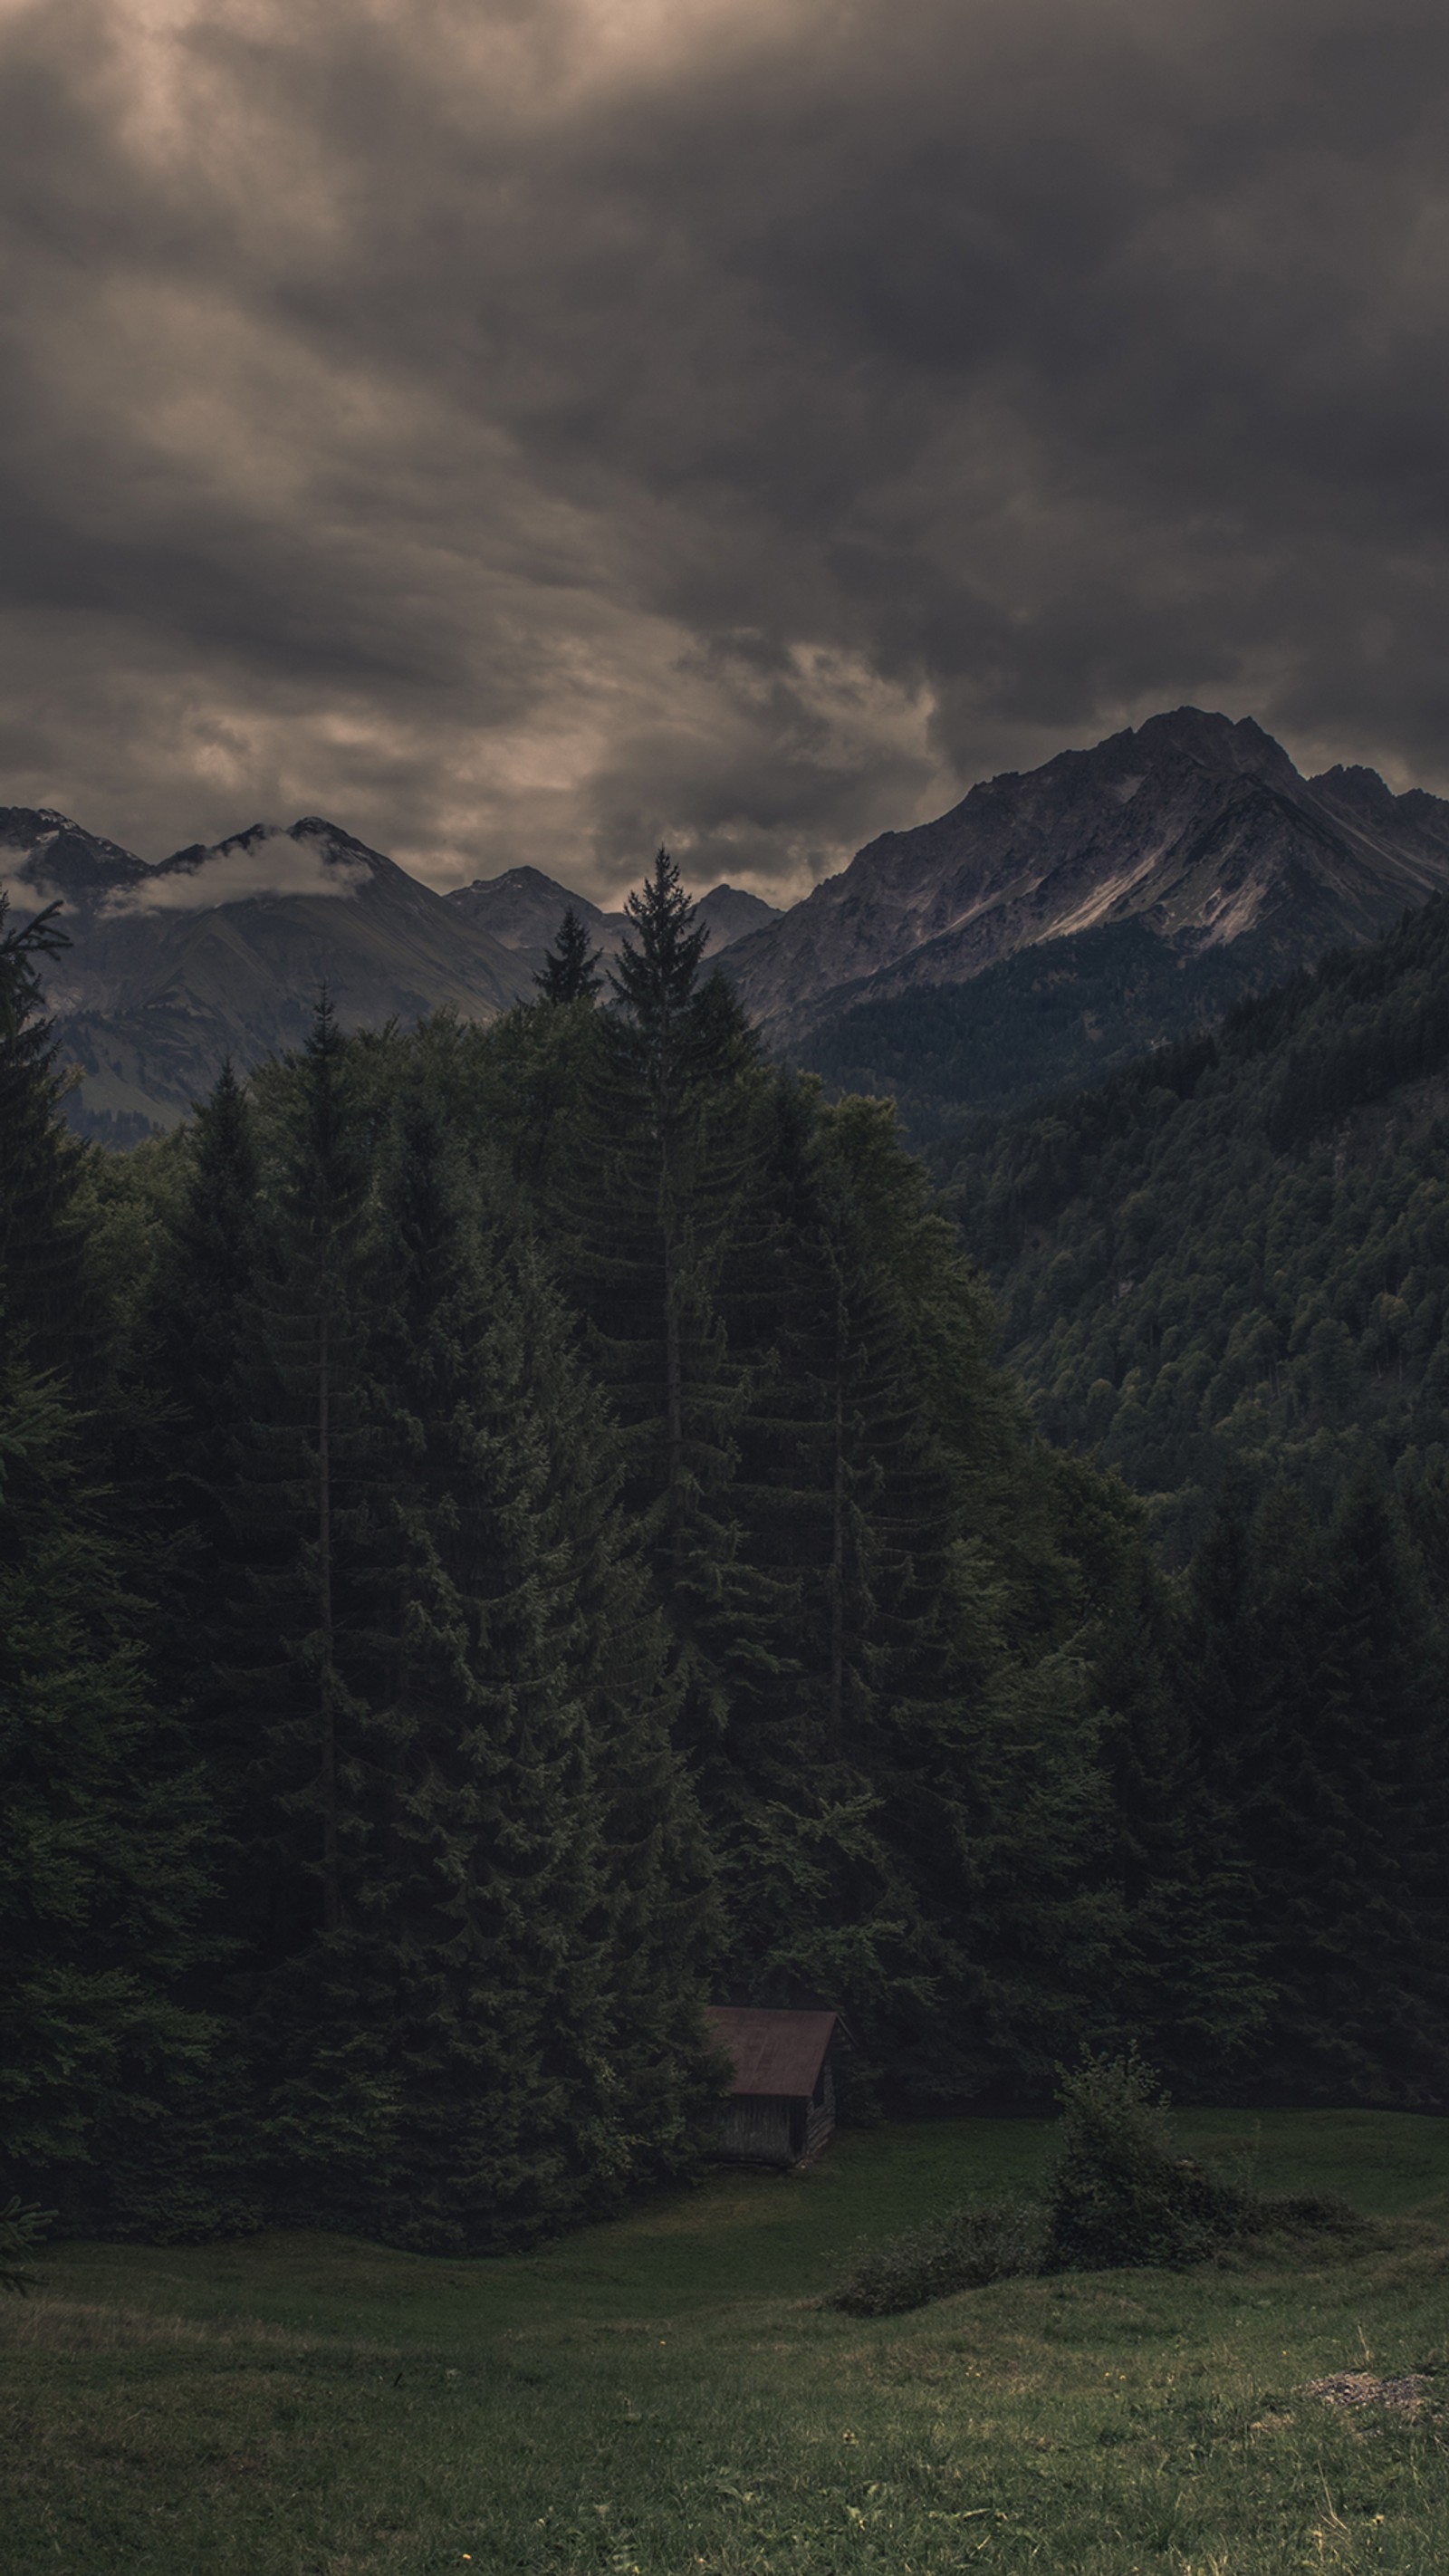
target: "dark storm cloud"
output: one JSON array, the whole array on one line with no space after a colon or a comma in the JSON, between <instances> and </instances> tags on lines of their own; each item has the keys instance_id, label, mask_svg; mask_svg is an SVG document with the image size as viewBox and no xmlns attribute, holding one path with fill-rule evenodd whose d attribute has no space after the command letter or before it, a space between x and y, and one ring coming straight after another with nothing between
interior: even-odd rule
<instances>
[{"instance_id":1,"label":"dark storm cloud","mask_svg":"<svg viewBox=\"0 0 1449 2576\"><path fill-rule=\"evenodd\" d=\"M523 7L423 0L51 0L0 14L6 57L0 140L8 310L0 741L13 800L58 802L148 849L316 809L444 878L530 860L605 892L664 834L697 876L803 883L883 825L938 809L976 774L1029 762L1187 696L1264 719L1304 757L1350 757L1449 786L1446 564L1449 23L1438 6L1010 1L841 0L594 0Z\"/></svg>"}]
</instances>

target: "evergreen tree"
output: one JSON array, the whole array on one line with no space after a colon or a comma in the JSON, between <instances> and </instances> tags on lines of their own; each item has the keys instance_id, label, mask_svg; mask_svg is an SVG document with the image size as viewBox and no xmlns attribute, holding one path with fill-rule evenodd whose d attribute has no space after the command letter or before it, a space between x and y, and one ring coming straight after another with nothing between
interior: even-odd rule
<instances>
[{"instance_id":1,"label":"evergreen tree","mask_svg":"<svg viewBox=\"0 0 1449 2576\"><path fill-rule=\"evenodd\" d=\"M1251 1927L1273 1995L1257 2054L1258 2084L1280 2098L1409 2100L1437 2098L1442 2086L1444 1742L1432 1633L1400 1527L1371 1467L1364 1466L1326 1534L1291 1492L1271 1493L1251 1521L1230 1493L1195 1567L1188 1647L1197 1728L1214 1786L1231 1817L1248 1868Z\"/></svg>"},{"instance_id":2,"label":"evergreen tree","mask_svg":"<svg viewBox=\"0 0 1449 2576\"><path fill-rule=\"evenodd\" d=\"M302 1889L310 1884L321 1929L335 1932L342 1921L349 1838L343 1823L353 1712L339 1657L339 1627L367 1622L367 1606L354 1589L355 1542L368 1507L364 1483L366 1433L357 1402L365 1320L360 1310L359 1249L369 1186L371 1138L353 1081L352 1049L324 992L291 1081L282 1087L276 1153L265 1207L260 1280L249 1364L252 1457L246 1495L254 1568L252 1626L268 1657L252 1677L261 1688L279 1793L293 1822L291 1903L314 1912Z\"/></svg>"},{"instance_id":3,"label":"evergreen tree","mask_svg":"<svg viewBox=\"0 0 1449 2576\"><path fill-rule=\"evenodd\" d=\"M11 1337L22 1336L32 1360L95 1378L100 1320L85 1269L85 1243L75 1201L85 1152L58 1114L64 1082L57 1068L55 1029L44 1008L42 966L69 944L55 903L27 922L10 924L7 898L0 892L0 1276L4 1279L6 1325Z\"/></svg>"},{"instance_id":4,"label":"evergreen tree","mask_svg":"<svg viewBox=\"0 0 1449 2576\"><path fill-rule=\"evenodd\" d=\"M139 1322L137 1364L160 1408L147 1441L153 1510L168 1544L171 1605L167 1650L176 1689L191 1702L200 1731L218 1685L214 1662L239 1578L236 1477L250 1321L258 1292L260 1171L253 1113L229 1061L187 1131L183 1183L165 1211L151 1287Z\"/></svg>"},{"instance_id":5,"label":"evergreen tree","mask_svg":"<svg viewBox=\"0 0 1449 2576\"><path fill-rule=\"evenodd\" d=\"M70 2222L131 2228L151 2217L183 2233L199 2214L169 2123L191 2116L210 2055L211 2026L181 1999L203 1949L197 1927L207 1888L208 1803L181 1736L156 1710L137 1627L138 1605L120 1578L103 1493L92 1483L75 1414L54 1379L32 1372L10 1349L0 1361L0 1946L0 2194L22 2188L61 2204Z\"/></svg>"},{"instance_id":6,"label":"evergreen tree","mask_svg":"<svg viewBox=\"0 0 1449 2576\"><path fill-rule=\"evenodd\" d=\"M1147 1549L1140 1509L1115 1479L1103 1479L1081 1462L1063 1459L1057 1471L1071 1488L1070 1532L1082 1571L1090 1616L1082 1638L1094 1700L1102 1713L1102 1744L1111 1798L1102 1854L1105 1875L1120 1895L1124 1917L1104 1982L1114 2036L1140 2045L1185 2095L1213 2099L1249 2072L1274 1999L1263 1969L1264 1936L1254 1917L1251 1882L1236 1823L1221 1794L1221 1747L1208 1754L1193 1723L1195 1686L1220 1707L1221 1667L1208 1655L1186 1676L1176 1599ZM1227 1586L1244 1535L1228 1496L1219 1518L1218 1539Z\"/></svg>"},{"instance_id":7,"label":"evergreen tree","mask_svg":"<svg viewBox=\"0 0 1449 2576\"><path fill-rule=\"evenodd\" d=\"M494 2238L600 2204L642 2173L671 2171L690 2156L705 2086L698 2006L708 1882L691 1804L669 1747L668 1642L616 1513L618 1470L597 1402L580 1381L560 1308L533 1252L509 1248L471 1203L427 1103L415 1103L400 1127L384 1212L387 1381L428 1444L407 1506L402 1704L432 1710L427 1770L436 1788L453 1772L464 1792L467 1857L449 1897L466 1910L473 1951L454 1993L455 2078L440 2100L438 2151L457 2173L457 2089L466 2079L477 2158L510 2118L516 2140L507 2174L451 2186ZM445 2017L435 2001L424 2025L436 2035Z\"/></svg>"},{"instance_id":8,"label":"evergreen tree","mask_svg":"<svg viewBox=\"0 0 1449 2576\"><path fill-rule=\"evenodd\" d=\"M566 909L557 937L557 946L546 953L544 971L533 979L546 1003L565 1005L581 1001L592 1002L602 987L602 980L596 971L602 951L590 950L587 931L572 905Z\"/></svg>"},{"instance_id":9,"label":"evergreen tree","mask_svg":"<svg viewBox=\"0 0 1449 2576\"><path fill-rule=\"evenodd\" d=\"M941 1660L933 1603L906 1600L916 1574L909 1539L923 1536L907 1483L921 1443L898 1379L892 1324L864 1267L843 1178L823 1149L814 1094L785 1077L736 1106L749 1128L744 1183L722 1279L722 1303L742 1393L737 1422L738 1473L732 1498L751 1584L750 1617L715 1649L727 1686L722 1724L699 1744L700 1780L726 1886L730 1931L724 1969L732 1990L752 2000L834 2002L849 2012L858 2039L877 2050L902 1990L923 1977L912 1874L881 1830L891 1731L924 1664ZM939 1524L925 1535L938 1572L943 1539Z\"/></svg>"},{"instance_id":10,"label":"evergreen tree","mask_svg":"<svg viewBox=\"0 0 1449 2576\"><path fill-rule=\"evenodd\" d=\"M626 906L637 943L626 938L613 981L618 1006L595 1019L566 1167L544 1213L563 1281L589 1322L589 1348L622 1422L629 1471L624 1500L646 1531L654 1571L671 1618L687 1684L684 1736L695 1744L722 1722L726 1690L719 1659L724 1640L746 1652L754 1585L740 1567L738 1522L730 1499L741 1388L716 1300L720 1265L735 1217L747 1150L739 1110L756 1052L739 1008L718 978L697 981L704 940L671 859L661 850L651 880Z\"/></svg>"},{"instance_id":11,"label":"evergreen tree","mask_svg":"<svg viewBox=\"0 0 1449 2576\"><path fill-rule=\"evenodd\" d=\"M38 966L62 941L50 913L11 931L0 898L0 1844L0 2176L61 2204L71 2223L181 2232L218 2214L193 2164L207 2125L203 2087L213 2032L182 1997L200 1959L210 1812L184 1738L158 1707L147 1660L146 1607L130 1586L117 1499L100 1474L98 1425L75 1395L95 1388L104 1324L87 1277L78 1184L86 1157L59 1121L54 1031L44 1015Z\"/></svg>"},{"instance_id":12,"label":"evergreen tree","mask_svg":"<svg viewBox=\"0 0 1449 2576\"><path fill-rule=\"evenodd\" d=\"M732 1162L719 1109L721 1088L750 1062L753 1051L743 1016L717 977L700 987L699 970L708 930L693 925L693 909L671 857L661 848L652 877L625 905L638 945L625 938L611 983L620 1008L604 1022L604 1080L596 1107L617 1118L622 1152L615 1168L623 1181L629 1155L634 1200L649 1232L644 1262L655 1274L653 1298L640 1316L649 1342L636 1331L627 1338L644 1362L645 1385L628 1389L626 1412L638 1418L642 1393L654 1451L651 1467L665 1540L678 1580L688 1559L688 1528L724 1453L718 1426L722 1349L712 1290L717 1251L727 1228Z\"/></svg>"},{"instance_id":13,"label":"evergreen tree","mask_svg":"<svg viewBox=\"0 0 1449 2576\"><path fill-rule=\"evenodd\" d=\"M1312 1764L1321 1962L1306 2002L1306 2037L1323 2069L1360 2096L1437 2103L1449 2082L1449 1725L1445 1670L1401 1517L1372 1460L1363 1460L1342 1497L1330 1535L1319 1668L1321 1679Z\"/></svg>"},{"instance_id":14,"label":"evergreen tree","mask_svg":"<svg viewBox=\"0 0 1449 2576\"><path fill-rule=\"evenodd\" d=\"M257 1810L274 1895L257 1933L247 2024L280 2208L441 2248L512 2242L606 2204L633 2180L689 2160L709 2087L697 2013L708 1877L668 1738L667 1644L618 1520L607 1434L578 1378L551 1290L507 1248L434 1099L411 1083L378 1148L360 1114L352 1058L325 1015L270 1106L278 1168L263 1192L271 1223L268 1282L255 1321L251 1489L253 1610L276 1647L240 1677L239 1710L261 1745Z\"/></svg>"}]
</instances>

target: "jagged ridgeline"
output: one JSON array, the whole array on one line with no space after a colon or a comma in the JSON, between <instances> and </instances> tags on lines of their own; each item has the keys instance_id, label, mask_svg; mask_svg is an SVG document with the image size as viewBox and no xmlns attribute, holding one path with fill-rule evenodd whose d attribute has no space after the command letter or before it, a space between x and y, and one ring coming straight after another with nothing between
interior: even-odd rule
<instances>
[{"instance_id":1,"label":"jagged ridgeline","mask_svg":"<svg viewBox=\"0 0 1449 2576\"><path fill-rule=\"evenodd\" d=\"M701 2023L706 2000L830 2005L848 2017L855 2107L1038 2098L1074 2043L1136 2040L1180 2092L1426 2102L1445 2089L1443 1694L1431 1689L1438 1615L1388 1499L1355 1487L1327 1534L1281 1538L1268 1601L1230 1514L1182 1597L1157 1571L1126 1489L1037 1438L1015 1382L992 1362L995 1312L884 1104L841 1101L763 1058L728 987L702 972L699 924L662 852L603 992L585 921L555 946L536 996L492 1021L344 1033L324 1000L301 1044L212 1094L174 1134L113 1157L68 1135L39 979L53 922L0 932L0 1247L5 1305L0 1400L0 2192L45 2201L72 2225L171 2237L273 2217L458 2251L530 2241L690 2168L707 2143L719 2082ZM1315 1618L1321 1663L1296 1655L1265 1764L1258 1702L1291 1616ZM1283 1823L1310 1761L1315 1793L1294 1834ZM1345 1953L1345 1905L1368 1927Z\"/></svg>"},{"instance_id":2,"label":"jagged ridgeline","mask_svg":"<svg viewBox=\"0 0 1449 2576\"><path fill-rule=\"evenodd\" d=\"M1011 1117L983 1121L937 1155L968 1238L1005 1304L1005 1346L1052 1440L1092 1448L1160 1504L1162 1529L1190 1545L1227 1468L1242 1467L1255 1487L1285 1474L1322 1510L1363 1447L1412 1489L1425 1531L1442 1511L1449 1370L1449 903L1438 897L1367 951L1338 953L1265 996L1238 1004L1217 1030L1149 1056L1092 1090L1057 1095Z\"/></svg>"}]
</instances>

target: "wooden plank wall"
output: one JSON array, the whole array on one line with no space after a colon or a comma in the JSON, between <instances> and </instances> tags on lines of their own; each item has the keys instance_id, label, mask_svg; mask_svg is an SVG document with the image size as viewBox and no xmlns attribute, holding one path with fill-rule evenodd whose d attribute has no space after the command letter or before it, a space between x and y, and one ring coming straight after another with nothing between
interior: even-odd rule
<instances>
[{"instance_id":1,"label":"wooden plank wall","mask_svg":"<svg viewBox=\"0 0 1449 2576\"><path fill-rule=\"evenodd\" d=\"M719 2131L719 2153L745 2160L787 2164L794 2161L796 2151L792 2139L791 2103L776 2097L737 2097L727 2104Z\"/></svg>"},{"instance_id":2,"label":"wooden plank wall","mask_svg":"<svg viewBox=\"0 0 1449 2576\"><path fill-rule=\"evenodd\" d=\"M807 2109L803 2154L807 2159L819 2152L832 2133L835 2123L835 2097L832 2071L828 2063L823 2072L822 2093L824 2098L818 2102L812 2100Z\"/></svg>"}]
</instances>

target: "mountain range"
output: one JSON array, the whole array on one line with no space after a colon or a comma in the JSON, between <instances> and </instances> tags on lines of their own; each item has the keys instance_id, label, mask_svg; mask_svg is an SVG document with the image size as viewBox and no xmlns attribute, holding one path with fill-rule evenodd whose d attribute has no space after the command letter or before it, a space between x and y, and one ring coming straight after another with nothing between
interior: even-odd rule
<instances>
[{"instance_id":1,"label":"mountain range","mask_svg":"<svg viewBox=\"0 0 1449 2576\"><path fill-rule=\"evenodd\" d=\"M775 926L742 942L730 964L738 989L767 1037L796 1041L847 1007L970 980L1019 950L1136 920L1182 959L1249 940L1283 972L1339 943L1367 939L1449 882L1449 803L1417 789L1396 797L1373 770L1339 767L1308 779L1259 725L1184 708L1119 733L1089 751L1066 751L1030 774L1006 773L978 786L938 821L880 836Z\"/></svg>"},{"instance_id":2,"label":"mountain range","mask_svg":"<svg viewBox=\"0 0 1449 2576\"><path fill-rule=\"evenodd\" d=\"M533 978L571 903L605 954L616 952L625 922L528 867L441 895L384 855L322 818L307 816L286 829L260 824L214 845L194 844L155 866L52 809L0 808L0 884L18 916L58 900L68 942L47 975L47 997L58 1021L62 1055L77 1071L71 1114L83 1131L122 1146L180 1120L229 1057L242 1067L302 1039L324 983L346 1027L414 1020L439 1007L482 1022L533 994ZM721 885L698 906L716 950L774 913L758 897Z\"/></svg>"},{"instance_id":3,"label":"mountain range","mask_svg":"<svg viewBox=\"0 0 1449 2576\"><path fill-rule=\"evenodd\" d=\"M897 1089L948 1107L1000 1105L1161 1042L1335 947L1360 944L1449 885L1449 802L1417 789L1396 795L1371 769L1337 767L1307 778L1258 724L1184 707L1032 770L984 781L939 820L880 836L787 913L723 884L699 900L711 945L770 1046L855 1087ZM79 1081L73 1113L89 1131L119 1143L180 1118L228 1055L242 1065L299 1038L324 980L346 1025L415 1018L440 1006L483 1021L533 992L533 978L570 902L605 955L616 952L626 922L531 866L439 893L335 825L315 816L183 850L155 867L49 809L0 808L0 880L18 911L58 897L72 944L55 963L48 994Z\"/></svg>"},{"instance_id":4,"label":"mountain range","mask_svg":"<svg viewBox=\"0 0 1449 2576\"><path fill-rule=\"evenodd\" d=\"M533 867L520 866L492 880L480 880L452 890L444 899L462 916L515 954L532 974L541 968L544 956L556 937L564 908L571 906L584 924L591 941L606 959L617 954L627 927L627 915L621 910L606 912ZM747 935L779 921L782 913L753 893L721 883L696 901L695 918L709 932L708 953L712 958Z\"/></svg>"}]
</instances>

